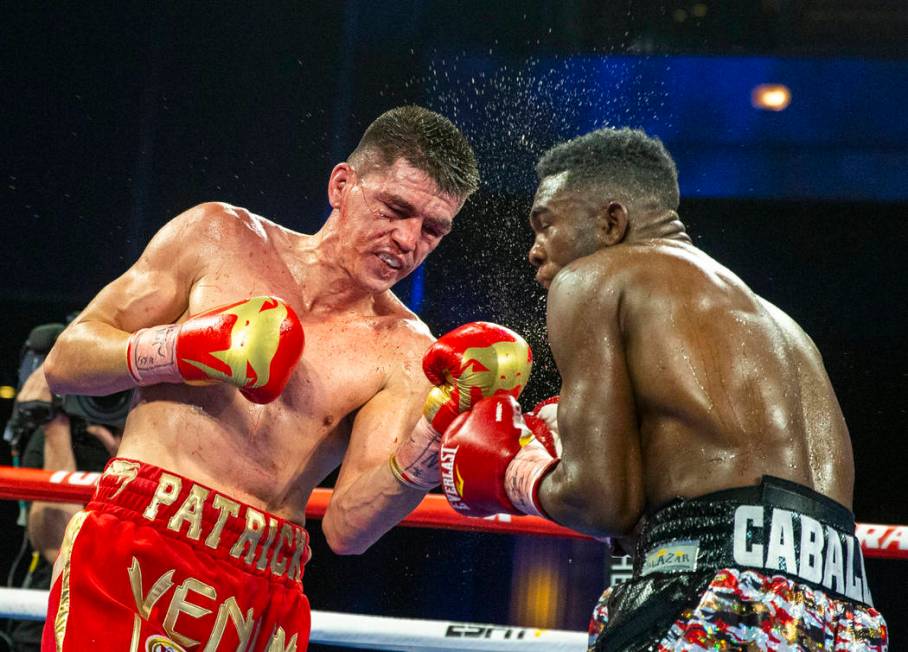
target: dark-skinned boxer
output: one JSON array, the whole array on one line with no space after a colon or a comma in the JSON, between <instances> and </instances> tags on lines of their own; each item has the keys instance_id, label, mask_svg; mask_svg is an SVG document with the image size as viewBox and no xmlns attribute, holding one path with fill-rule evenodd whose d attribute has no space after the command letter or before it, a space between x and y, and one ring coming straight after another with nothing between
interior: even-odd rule
<instances>
[{"instance_id":1,"label":"dark-skinned boxer","mask_svg":"<svg viewBox=\"0 0 908 652\"><path fill-rule=\"evenodd\" d=\"M529 255L538 281L548 289L548 337L562 380L556 420L525 419L512 397L487 398L447 429L440 454L446 493L453 506L469 516L500 512L538 514L596 537L636 537L633 579L605 593L591 629L591 650L831 649L886 650L888 642L885 620L875 611L851 510L854 476L851 444L844 419L815 344L788 315L753 293L738 277L692 244L678 215L679 193L675 164L661 142L633 129L602 129L564 143L547 152L536 165L539 182L529 221L536 237ZM538 440L550 437L544 425L560 436L561 456Z\"/></svg>"}]
</instances>

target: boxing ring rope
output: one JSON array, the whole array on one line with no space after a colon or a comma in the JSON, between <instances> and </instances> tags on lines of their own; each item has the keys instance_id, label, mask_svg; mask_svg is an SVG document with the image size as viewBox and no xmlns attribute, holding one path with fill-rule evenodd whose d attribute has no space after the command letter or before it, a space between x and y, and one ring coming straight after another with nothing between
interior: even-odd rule
<instances>
[{"instance_id":1,"label":"boxing ring rope","mask_svg":"<svg viewBox=\"0 0 908 652\"><path fill-rule=\"evenodd\" d=\"M401 522L405 526L518 534L533 534L588 539L589 537L541 518L526 516L497 515L486 519L472 519L463 517L450 508L444 496L429 494L416 509ZM0 466L0 499L37 500L73 503L86 503L90 499L95 485L100 477L100 472L58 471ZM325 513L332 494L331 489L315 488L306 507L306 519L320 519Z\"/></svg>"},{"instance_id":2,"label":"boxing ring rope","mask_svg":"<svg viewBox=\"0 0 908 652\"><path fill-rule=\"evenodd\" d=\"M444 621L405 619L321 611L312 611L311 642L364 649L410 652L426 650L541 650L578 652L587 648L587 633ZM499 515L483 519L472 519L461 516L448 506L443 496L431 494L400 523L405 526L581 538L588 537L543 519L526 516ZM0 466L0 499L39 500L58 502L83 503L88 501L99 478L99 473L38 470ZM860 524L856 525L864 556L889 559L908 559L908 527L900 525ZM47 591L0 588L0 617L41 620L46 614ZM306 518L317 519L324 515L332 493L330 489L314 490L306 509Z\"/></svg>"},{"instance_id":3,"label":"boxing ring rope","mask_svg":"<svg viewBox=\"0 0 908 652\"><path fill-rule=\"evenodd\" d=\"M442 495L428 494L416 509L400 523L404 526L515 534L526 534L590 539L587 536L542 518L527 516L498 515L482 519L466 518L451 509ZM89 500L101 473L73 471L51 471L0 466L0 499L39 500L58 502L84 503ZM858 523L855 531L866 558L908 559L908 526ZM306 508L306 519L319 519L324 515L332 494L331 489L315 488Z\"/></svg>"},{"instance_id":4,"label":"boxing ring rope","mask_svg":"<svg viewBox=\"0 0 908 652\"><path fill-rule=\"evenodd\" d=\"M523 650L545 650L555 652L580 652L587 648L587 633L581 632L447 621L397 618L312 610L311 643L390 652L403 652L481 650L489 652ZM50 471L0 466L0 499L84 503L88 502L101 473ZM500 516L488 519L467 519L453 511L441 495L430 496L403 522L406 526L577 537L584 536L539 518ZM0 588L0 617L42 621L46 614L48 591ZM306 518L320 519L326 511L332 492L326 489L316 489L307 504Z\"/></svg>"}]
</instances>

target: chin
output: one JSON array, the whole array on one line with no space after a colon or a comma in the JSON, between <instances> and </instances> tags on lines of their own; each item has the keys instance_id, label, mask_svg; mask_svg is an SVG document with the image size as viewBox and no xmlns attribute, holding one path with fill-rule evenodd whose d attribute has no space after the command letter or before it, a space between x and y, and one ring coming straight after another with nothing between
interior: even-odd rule
<instances>
[{"instance_id":1,"label":"chin","mask_svg":"<svg viewBox=\"0 0 908 652\"><path fill-rule=\"evenodd\" d=\"M553 280L553 276L549 276L547 275L543 277L537 274L534 279L537 283L547 290L548 290Z\"/></svg>"},{"instance_id":2,"label":"chin","mask_svg":"<svg viewBox=\"0 0 908 652\"><path fill-rule=\"evenodd\" d=\"M372 294L380 294L390 289L394 283L390 283L373 277L368 278L363 278L359 279L361 287L366 291Z\"/></svg>"},{"instance_id":3,"label":"chin","mask_svg":"<svg viewBox=\"0 0 908 652\"><path fill-rule=\"evenodd\" d=\"M555 265L551 264L548 264L538 272L535 277L536 282L548 290L557 276L564 267L560 265Z\"/></svg>"},{"instance_id":4,"label":"chin","mask_svg":"<svg viewBox=\"0 0 908 652\"><path fill-rule=\"evenodd\" d=\"M372 293L379 293L387 291L402 279L406 275L397 273L388 275L384 274L385 269L371 265L366 265L359 268L355 276L355 281L364 289Z\"/></svg>"},{"instance_id":5,"label":"chin","mask_svg":"<svg viewBox=\"0 0 908 652\"><path fill-rule=\"evenodd\" d=\"M389 290L404 277L396 276L390 279L386 279L380 276L371 274L362 276L358 279L362 287L372 293L376 294L384 292Z\"/></svg>"}]
</instances>

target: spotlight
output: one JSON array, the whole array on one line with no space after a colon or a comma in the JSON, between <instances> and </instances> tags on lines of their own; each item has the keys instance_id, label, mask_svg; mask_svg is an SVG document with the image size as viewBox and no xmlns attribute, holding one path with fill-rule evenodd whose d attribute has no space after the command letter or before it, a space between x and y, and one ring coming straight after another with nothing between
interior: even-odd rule
<instances>
[{"instance_id":1,"label":"spotlight","mask_svg":"<svg viewBox=\"0 0 908 652\"><path fill-rule=\"evenodd\" d=\"M751 96L752 105L756 108L762 110L781 111L787 108L791 101L791 91L787 86L780 84L760 84L753 89Z\"/></svg>"}]
</instances>

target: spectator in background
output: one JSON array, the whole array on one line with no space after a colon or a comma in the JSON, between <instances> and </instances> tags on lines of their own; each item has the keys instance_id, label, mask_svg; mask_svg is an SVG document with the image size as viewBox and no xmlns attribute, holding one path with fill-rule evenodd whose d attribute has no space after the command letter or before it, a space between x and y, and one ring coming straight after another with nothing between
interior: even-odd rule
<instances>
[{"instance_id":1,"label":"spectator in background","mask_svg":"<svg viewBox=\"0 0 908 652\"><path fill-rule=\"evenodd\" d=\"M102 471L107 459L115 454L120 440L119 432L104 425L87 423L84 419L69 416L62 411L50 409L53 418L32 432L25 447L22 458L22 467L61 470ZM83 507L77 504L36 501L28 506L26 531L32 550L27 574L23 583L24 588L49 589L53 563L57 556L68 519ZM36 652L40 650L43 622L29 621L12 621L8 629L15 652ZM43 367L38 367L24 383L17 397L17 403L32 401L44 401L51 405L53 397L44 376Z\"/></svg>"}]
</instances>

